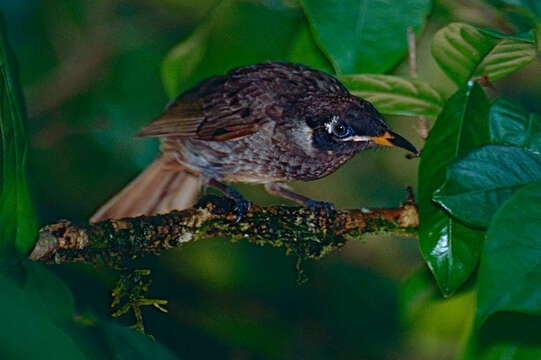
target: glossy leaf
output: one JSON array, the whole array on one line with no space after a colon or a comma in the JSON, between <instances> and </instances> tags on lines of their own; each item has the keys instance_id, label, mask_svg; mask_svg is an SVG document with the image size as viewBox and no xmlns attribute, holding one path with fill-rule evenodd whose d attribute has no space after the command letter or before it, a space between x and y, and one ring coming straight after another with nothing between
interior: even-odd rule
<instances>
[{"instance_id":1,"label":"glossy leaf","mask_svg":"<svg viewBox=\"0 0 541 360\"><path fill-rule=\"evenodd\" d=\"M495 214L487 233L487 240L479 270L478 303L476 323L479 327L490 315L498 311L513 311L541 315L541 180L522 188L518 191L507 201L501 207Z\"/></svg>"},{"instance_id":2,"label":"glossy leaf","mask_svg":"<svg viewBox=\"0 0 541 360\"><path fill-rule=\"evenodd\" d=\"M368 0L343 0L339 1L327 0L302 0L306 15L310 23L314 38L319 46L331 61L337 73L341 74L364 73L383 73L389 71L400 62L407 52L407 28L412 26L417 33L423 28L431 7L431 0L392 0L388 1Z\"/></svg>"},{"instance_id":3,"label":"glossy leaf","mask_svg":"<svg viewBox=\"0 0 541 360\"><path fill-rule=\"evenodd\" d=\"M506 35L491 31L486 31L464 23L452 23L436 33L432 41L431 50L433 57L442 69L456 84L460 85L471 79L479 78L484 75L488 76L489 80L495 80L503 77L529 63L536 57L536 40L533 32L515 35Z\"/></svg>"},{"instance_id":4,"label":"glossy leaf","mask_svg":"<svg viewBox=\"0 0 541 360\"><path fill-rule=\"evenodd\" d=\"M541 117L528 112L519 105L509 100L503 99L497 99L490 109L489 116L489 123L491 142L497 144L513 145L515 147L503 146L490 146L474 151L448 168L446 183L435 192L434 199L455 217L464 222L472 225L487 228L494 213L498 208L515 190L528 183L541 179L541 168L539 162L541 158Z\"/></svg>"},{"instance_id":5,"label":"glossy leaf","mask_svg":"<svg viewBox=\"0 0 541 360\"><path fill-rule=\"evenodd\" d=\"M400 115L436 117L441 111L444 101L440 93L429 84L421 80L411 79L397 76L385 75L362 74L358 75L344 75L337 78L355 95L363 98L374 104L378 110L384 114L391 115Z\"/></svg>"},{"instance_id":6,"label":"glossy leaf","mask_svg":"<svg viewBox=\"0 0 541 360\"><path fill-rule=\"evenodd\" d=\"M264 6L251 2L224 0L214 9L187 39L172 49L166 57L162 66L162 75L168 96L174 97L208 77L226 73L235 67L273 60L288 60L293 59L297 62L318 66L323 70L330 68L323 58L315 59L321 55L314 44L306 43L312 40L307 31L301 28L308 27L300 9L275 6ZM302 49L316 49L318 53L309 52L303 53Z\"/></svg>"},{"instance_id":7,"label":"glossy leaf","mask_svg":"<svg viewBox=\"0 0 541 360\"><path fill-rule=\"evenodd\" d=\"M15 248L20 253L25 254L34 244L37 231L37 220L34 207L30 196L26 178L27 143L23 123L26 117L20 92L20 86L17 80L12 56L9 50L4 31L3 24L0 17L0 127L1 159L0 182L0 254Z\"/></svg>"},{"instance_id":8,"label":"glossy leaf","mask_svg":"<svg viewBox=\"0 0 541 360\"><path fill-rule=\"evenodd\" d=\"M451 294L468 279L477 264L484 236L483 232L471 229L451 217L443 210L432 202L432 193L444 183L447 166L457 157L466 153L472 149L488 142L489 137L487 121L489 104L485 94L477 83L470 82L464 87L458 90L449 100L431 130L421 155L421 160L419 168L419 187L418 202L420 217L419 238L422 254L433 273L443 294L447 296Z\"/></svg>"},{"instance_id":9,"label":"glossy leaf","mask_svg":"<svg viewBox=\"0 0 541 360\"><path fill-rule=\"evenodd\" d=\"M523 107L516 103L506 99L500 98L495 101L490 110L489 115L489 124L490 128L491 142L499 144L506 144L529 149L536 152L541 152L541 116L526 111Z\"/></svg>"},{"instance_id":10,"label":"glossy leaf","mask_svg":"<svg viewBox=\"0 0 541 360\"><path fill-rule=\"evenodd\" d=\"M526 149L508 146L489 145L482 147L471 152L448 168L446 181L434 194L433 199L449 212L452 216L468 224L481 227L487 228L493 215L503 202L509 198L514 191L527 184L541 179L541 155Z\"/></svg>"}]
</instances>

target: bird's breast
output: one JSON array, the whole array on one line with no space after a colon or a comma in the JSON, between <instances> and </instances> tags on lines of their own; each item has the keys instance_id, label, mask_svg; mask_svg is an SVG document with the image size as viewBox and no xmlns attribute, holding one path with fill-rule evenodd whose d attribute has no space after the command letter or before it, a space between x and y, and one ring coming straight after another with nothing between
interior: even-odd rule
<instances>
[{"instance_id":1,"label":"bird's breast","mask_svg":"<svg viewBox=\"0 0 541 360\"><path fill-rule=\"evenodd\" d=\"M272 182L303 181L315 180L329 175L354 156L354 153L346 154L336 154L328 152L312 151L306 151L302 146L278 139L270 131L259 131L254 134L240 139L229 141L208 141L189 138L168 138L162 141L162 152L173 152L178 162L205 177L231 182L264 183ZM309 146L308 142L303 146Z\"/></svg>"}]
</instances>

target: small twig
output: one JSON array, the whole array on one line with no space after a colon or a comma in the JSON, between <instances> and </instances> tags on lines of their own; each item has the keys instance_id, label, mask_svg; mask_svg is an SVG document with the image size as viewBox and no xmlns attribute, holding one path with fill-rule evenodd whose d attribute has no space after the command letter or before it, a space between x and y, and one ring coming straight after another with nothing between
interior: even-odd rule
<instances>
[{"instance_id":1,"label":"small twig","mask_svg":"<svg viewBox=\"0 0 541 360\"><path fill-rule=\"evenodd\" d=\"M488 75L486 74L485 74L480 77L475 79L480 85L493 91L496 96L500 96L500 94L496 87L493 84L489 79Z\"/></svg>"},{"instance_id":2,"label":"small twig","mask_svg":"<svg viewBox=\"0 0 541 360\"><path fill-rule=\"evenodd\" d=\"M410 74L411 78L416 79L418 76L416 66L416 44L415 33L412 27L408 27L407 30L408 53L409 55L409 64Z\"/></svg>"},{"instance_id":3,"label":"small twig","mask_svg":"<svg viewBox=\"0 0 541 360\"><path fill-rule=\"evenodd\" d=\"M407 38L409 59L409 63L410 75L412 79L416 79L418 77L416 61L416 44L415 33L412 27L407 27ZM423 116L419 116L418 119L416 131L418 135L421 139L426 140L428 134L428 130L427 119Z\"/></svg>"},{"instance_id":4,"label":"small twig","mask_svg":"<svg viewBox=\"0 0 541 360\"><path fill-rule=\"evenodd\" d=\"M395 209L373 209L339 210L330 216L324 211L314 211L301 207L274 206L265 208L254 205L239 223L235 222L234 202L228 199L214 196L206 196L196 207L182 211L174 211L168 214L115 220L111 219L93 224L77 226L68 221L63 221L43 227L40 231L38 240L30 256L31 259L54 263L75 262L96 263L99 259L115 269L125 269L131 260L149 253L158 254L164 250L179 247L186 243L206 237L226 236L234 241L244 239L261 245L268 244L275 247L285 247L287 253L292 253L302 259L318 259L333 251L342 247L348 238L354 238L366 233L378 233L385 232L406 235L415 235L418 224L418 215L415 203L410 199L400 207Z\"/></svg>"}]
</instances>

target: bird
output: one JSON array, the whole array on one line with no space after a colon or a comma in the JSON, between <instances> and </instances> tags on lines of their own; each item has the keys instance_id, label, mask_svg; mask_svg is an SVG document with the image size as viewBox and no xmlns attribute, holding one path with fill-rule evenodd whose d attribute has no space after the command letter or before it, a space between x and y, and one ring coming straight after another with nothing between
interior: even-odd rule
<instances>
[{"instance_id":1,"label":"bird","mask_svg":"<svg viewBox=\"0 0 541 360\"><path fill-rule=\"evenodd\" d=\"M252 206L239 192L225 183L243 183L262 184L270 194L291 200L311 208L335 209L331 203L314 200L294 192L287 186L287 182L316 180L331 174L360 151L381 146L396 146L418 155L416 148L407 140L391 130L375 107L369 102L352 94L333 76L300 64L273 61L235 68L224 75L217 75L202 81L170 102L164 112L140 131L136 137L158 137L160 141L160 155L137 177L115 196L105 203L90 219L91 224L106 219L158 214L189 208L196 203L202 185L215 188L234 201L238 221Z\"/></svg>"}]
</instances>

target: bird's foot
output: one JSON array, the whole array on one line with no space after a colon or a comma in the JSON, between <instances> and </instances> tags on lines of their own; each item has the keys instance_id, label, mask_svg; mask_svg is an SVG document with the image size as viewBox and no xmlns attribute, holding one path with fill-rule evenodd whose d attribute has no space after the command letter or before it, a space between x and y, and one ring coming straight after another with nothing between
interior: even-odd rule
<instances>
[{"instance_id":1,"label":"bird's foot","mask_svg":"<svg viewBox=\"0 0 541 360\"><path fill-rule=\"evenodd\" d=\"M235 222L237 223L241 221L246 213L249 211L252 205L251 201L245 199L239 192L229 186L226 192L226 195L235 201L235 206L233 210L236 214Z\"/></svg>"},{"instance_id":2,"label":"bird's foot","mask_svg":"<svg viewBox=\"0 0 541 360\"><path fill-rule=\"evenodd\" d=\"M209 185L219 190L224 193L227 197L235 201L235 206L233 210L236 214L236 223L240 222L246 213L250 210L252 203L244 198L237 190L222 183L217 181L216 179L212 179L209 181Z\"/></svg>"},{"instance_id":3,"label":"bird's foot","mask_svg":"<svg viewBox=\"0 0 541 360\"><path fill-rule=\"evenodd\" d=\"M311 200L306 201L305 206L314 212L319 212L320 214L322 210L325 213L327 217L331 216L336 210L334 206L331 202L328 202L315 200L309 199Z\"/></svg>"},{"instance_id":4,"label":"bird's foot","mask_svg":"<svg viewBox=\"0 0 541 360\"><path fill-rule=\"evenodd\" d=\"M250 210L252 204L251 201L245 200L246 199L236 200L235 198L235 205L234 210L236 214L236 217L235 222L237 223L241 221L246 213Z\"/></svg>"}]
</instances>

